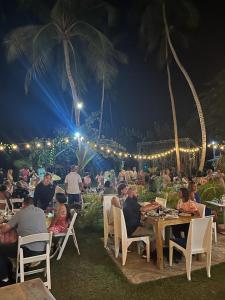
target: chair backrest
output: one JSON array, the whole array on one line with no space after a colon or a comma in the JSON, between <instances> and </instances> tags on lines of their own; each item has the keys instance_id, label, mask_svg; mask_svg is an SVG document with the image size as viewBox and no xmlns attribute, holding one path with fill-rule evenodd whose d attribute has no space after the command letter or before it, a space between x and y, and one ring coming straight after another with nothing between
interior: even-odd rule
<instances>
[{"instance_id":1,"label":"chair backrest","mask_svg":"<svg viewBox=\"0 0 225 300\"><path fill-rule=\"evenodd\" d=\"M186 248L191 250L192 252L196 251L197 253L198 249L200 251L204 249L209 249L207 248L211 247L212 241L212 224L213 220L212 217L207 217L203 218L199 218L193 219L191 220L188 235Z\"/></svg>"},{"instance_id":2,"label":"chair backrest","mask_svg":"<svg viewBox=\"0 0 225 300\"><path fill-rule=\"evenodd\" d=\"M52 233L37 233L39 234L35 234L26 236L23 237L19 236L18 243L18 247L22 246L23 245L32 243L37 242L43 242L50 243L51 241L51 239Z\"/></svg>"},{"instance_id":3,"label":"chair backrest","mask_svg":"<svg viewBox=\"0 0 225 300\"><path fill-rule=\"evenodd\" d=\"M72 218L68 228L68 232L70 233L74 226L74 224L76 220L77 216L77 212L75 210L71 210Z\"/></svg>"},{"instance_id":4,"label":"chair backrest","mask_svg":"<svg viewBox=\"0 0 225 300\"><path fill-rule=\"evenodd\" d=\"M114 196L117 196L113 194L111 195L107 195L103 196L103 211L104 223L107 224L105 223L109 224L109 217L111 209L112 206L111 201Z\"/></svg>"},{"instance_id":5,"label":"chair backrest","mask_svg":"<svg viewBox=\"0 0 225 300\"><path fill-rule=\"evenodd\" d=\"M199 211L201 219L202 218L206 217L205 216L205 213L206 205L199 203L195 202L197 203L195 203Z\"/></svg>"},{"instance_id":6,"label":"chair backrest","mask_svg":"<svg viewBox=\"0 0 225 300\"><path fill-rule=\"evenodd\" d=\"M167 199L162 198L158 197L156 197L155 201L161 205L161 206L165 208L167 203Z\"/></svg>"},{"instance_id":7,"label":"chair backrest","mask_svg":"<svg viewBox=\"0 0 225 300\"><path fill-rule=\"evenodd\" d=\"M107 212L109 212L111 208L111 201L114 196L117 196L113 194L111 195L104 195L103 198L103 210Z\"/></svg>"},{"instance_id":8,"label":"chair backrest","mask_svg":"<svg viewBox=\"0 0 225 300\"><path fill-rule=\"evenodd\" d=\"M127 238L127 232L125 220L124 215L122 209L121 209L117 207L113 206L113 210L114 224L114 232L115 236L121 238L119 239L126 240Z\"/></svg>"},{"instance_id":9,"label":"chair backrest","mask_svg":"<svg viewBox=\"0 0 225 300\"><path fill-rule=\"evenodd\" d=\"M24 199L22 198L11 198L10 201L12 207L12 211L19 211L20 209L20 208L14 208L14 204L19 203L17 204L21 204L21 209L22 208L22 203L23 205Z\"/></svg>"}]
</instances>

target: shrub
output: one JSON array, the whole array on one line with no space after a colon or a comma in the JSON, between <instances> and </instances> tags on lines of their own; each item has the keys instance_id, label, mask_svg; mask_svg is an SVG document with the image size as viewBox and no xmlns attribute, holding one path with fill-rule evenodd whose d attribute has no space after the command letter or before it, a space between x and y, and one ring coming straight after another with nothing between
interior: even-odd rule
<instances>
[{"instance_id":1,"label":"shrub","mask_svg":"<svg viewBox=\"0 0 225 300\"><path fill-rule=\"evenodd\" d=\"M209 182L211 183L207 183L201 186L199 186L198 191L201 197L202 201L202 203L205 203L206 201L210 201L214 199L220 199L223 194L224 194L225 190L223 187L216 182Z\"/></svg>"}]
</instances>

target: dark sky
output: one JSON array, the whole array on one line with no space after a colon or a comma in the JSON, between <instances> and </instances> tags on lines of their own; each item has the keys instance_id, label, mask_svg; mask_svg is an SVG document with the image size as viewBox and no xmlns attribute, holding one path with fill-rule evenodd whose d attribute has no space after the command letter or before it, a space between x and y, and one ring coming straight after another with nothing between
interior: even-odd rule
<instances>
[{"instance_id":1,"label":"dark sky","mask_svg":"<svg viewBox=\"0 0 225 300\"><path fill-rule=\"evenodd\" d=\"M5 34L11 29L17 26L29 23L31 16L24 15L20 12L14 11L10 6L9 1L0 0L1 7L6 15L0 34L1 43L0 54L0 98L1 103L0 138L9 141L21 141L38 136L52 136L54 131L61 127L68 127L72 131L73 127L70 121L69 102L69 95L62 93L55 74L49 74L46 79L32 84L28 97L24 92L24 82L26 67L26 62L19 62L12 64L7 64L2 43ZM144 51L139 45L137 38L137 30L127 24L126 14L130 1L114 1L118 6L124 19L121 24L122 39L118 45L119 49L128 55L129 65L119 66L119 74L112 90L108 92L112 101L113 125L118 128L122 126L135 128L143 130L148 129L155 121L172 125L170 101L168 96L165 73L158 70L157 65L154 58L150 58L148 62L144 63ZM223 1L208 1L198 0L197 3L200 15L200 23L198 29L190 35L190 44L188 49L178 49L178 53L195 84L198 92L203 91L205 84L215 76L225 65L225 12L223 8ZM183 128L195 112L194 104L189 91L177 68L173 67L173 76L179 126ZM83 96L86 114L99 109L100 90L91 82L88 92ZM106 118L109 117L109 106L106 100ZM35 16L31 17L35 20Z\"/></svg>"}]
</instances>

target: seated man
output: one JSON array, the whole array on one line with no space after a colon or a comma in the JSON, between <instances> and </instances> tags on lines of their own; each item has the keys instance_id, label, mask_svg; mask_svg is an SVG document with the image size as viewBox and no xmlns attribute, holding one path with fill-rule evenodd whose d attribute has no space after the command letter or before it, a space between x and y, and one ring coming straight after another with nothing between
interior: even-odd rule
<instances>
[{"instance_id":1,"label":"seated man","mask_svg":"<svg viewBox=\"0 0 225 300\"><path fill-rule=\"evenodd\" d=\"M145 206L141 206L138 202L136 191L135 189L131 188L129 188L127 194L128 192L128 196L125 202L123 207L123 211L127 229L127 233L128 237L132 236L143 235L149 235L149 232L146 227L143 226L141 222L141 213L147 212L147 211L159 208L159 204L155 202L151 204Z\"/></svg>"},{"instance_id":2,"label":"seated man","mask_svg":"<svg viewBox=\"0 0 225 300\"><path fill-rule=\"evenodd\" d=\"M33 204L33 200L30 196L24 199L23 208L17 213L12 218L8 223L2 224L0 226L0 234L5 234L15 229L19 237L20 236L25 236L40 233L47 233L46 218L43 210L34 206ZM13 258L17 256L17 244L13 236L13 240L6 243L0 243L0 256L4 256ZM34 242L36 243L31 243L23 247L24 249L24 256L30 256L37 255L41 253L45 250L45 242Z\"/></svg>"}]
</instances>

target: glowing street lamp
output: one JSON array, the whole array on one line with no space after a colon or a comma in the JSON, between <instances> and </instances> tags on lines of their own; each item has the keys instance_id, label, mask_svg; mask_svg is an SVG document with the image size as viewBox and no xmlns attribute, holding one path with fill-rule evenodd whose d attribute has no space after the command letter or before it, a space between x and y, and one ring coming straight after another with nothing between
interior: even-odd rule
<instances>
[{"instance_id":1,"label":"glowing street lamp","mask_svg":"<svg viewBox=\"0 0 225 300\"><path fill-rule=\"evenodd\" d=\"M78 110L82 110L83 107L83 103L82 102L78 102L77 104L77 108Z\"/></svg>"},{"instance_id":2,"label":"glowing street lamp","mask_svg":"<svg viewBox=\"0 0 225 300\"><path fill-rule=\"evenodd\" d=\"M76 132L74 137L75 139L79 139L80 137L80 133L78 132Z\"/></svg>"},{"instance_id":3,"label":"glowing street lamp","mask_svg":"<svg viewBox=\"0 0 225 300\"><path fill-rule=\"evenodd\" d=\"M49 140L47 143L48 148L49 147L51 146L51 142Z\"/></svg>"},{"instance_id":4,"label":"glowing street lamp","mask_svg":"<svg viewBox=\"0 0 225 300\"><path fill-rule=\"evenodd\" d=\"M25 147L26 149L30 149L30 144L26 144Z\"/></svg>"}]
</instances>

